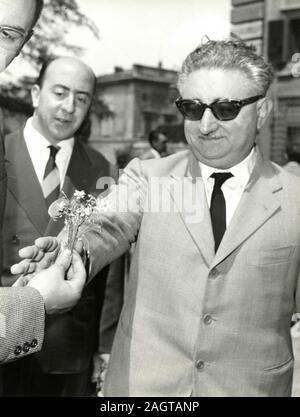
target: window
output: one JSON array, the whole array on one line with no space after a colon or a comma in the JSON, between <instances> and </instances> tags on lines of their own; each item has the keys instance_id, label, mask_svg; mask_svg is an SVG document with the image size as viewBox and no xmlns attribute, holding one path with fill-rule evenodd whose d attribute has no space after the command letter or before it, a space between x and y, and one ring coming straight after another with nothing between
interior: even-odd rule
<instances>
[{"instance_id":1,"label":"window","mask_svg":"<svg viewBox=\"0 0 300 417\"><path fill-rule=\"evenodd\" d=\"M157 126L157 121L159 116L156 114L148 112L146 113L145 111L144 116L144 135L147 137L149 135L150 131L156 128Z\"/></svg>"},{"instance_id":2,"label":"window","mask_svg":"<svg viewBox=\"0 0 300 417\"><path fill-rule=\"evenodd\" d=\"M288 140L287 145L299 145L300 147L300 127L288 127Z\"/></svg>"},{"instance_id":3,"label":"window","mask_svg":"<svg viewBox=\"0 0 300 417\"><path fill-rule=\"evenodd\" d=\"M268 58L275 68L280 70L290 61L295 53L300 52L300 12L296 13L292 13L283 15L282 19L274 20L268 22Z\"/></svg>"},{"instance_id":4,"label":"window","mask_svg":"<svg viewBox=\"0 0 300 417\"><path fill-rule=\"evenodd\" d=\"M300 52L300 18L296 18L294 19L290 19L289 29L289 44L290 48L289 55L291 55L287 58L291 59L292 55L295 53Z\"/></svg>"}]
</instances>

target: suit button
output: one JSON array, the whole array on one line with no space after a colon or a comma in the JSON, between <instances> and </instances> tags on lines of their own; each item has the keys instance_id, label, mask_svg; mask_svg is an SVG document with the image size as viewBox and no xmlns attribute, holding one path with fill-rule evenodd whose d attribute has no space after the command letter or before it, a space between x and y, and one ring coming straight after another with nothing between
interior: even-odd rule
<instances>
[{"instance_id":1,"label":"suit button","mask_svg":"<svg viewBox=\"0 0 300 417\"><path fill-rule=\"evenodd\" d=\"M196 368L201 371L204 369L205 365L205 363L203 361L199 360L196 362Z\"/></svg>"},{"instance_id":2,"label":"suit button","mask_svg":"<svg viewBox=\"0 0 300 417\"><path fill-rule=\"evenodd\" d=\"M212 318L210 315L205 315L204 317L204 321L205 325L209 325L212 324L213 319Z\"/></svg>"},{"instance_id":3,"label":"suit button","mask_svg":"<svg viewBox=\"0 0 300 417\"><path fill-rule=\"evenodd\" d=\"M18 235L14 235L13 234L12 239L13 244L18 245L20 244L20 241Z\"/></svg>"},{"instance_id":4,"label":"suit button","mask_svg":"<svg viewBox=\"0 0 300 417\"><path fill-rule=\"evenodd\" d=\"M23 346L23 351L24 353L28 353L30 349L30 344L27 342L25 342Z\"/></svg>"},{"instance_id":5,"label":"suit button","mask_svg":"<svg viewBox=\"0 0 300 417\"><path fill-rule=\"evenodd\" d=\"M32 349L36 348L38 344L38 341L35 339L33 339L30 346Z\"/></svg>"},{"instance_id":6,"label":"suit button","mask_svg":"<svg viewBox=\"0 0 300 417\"><path fill-rule=\"evenodd\" d=\"M209 278L214 279L216 279L218 277L219 273L219 271L215 268L214 268L210 271L209 276Z\"/></svg>"},{"instance_id":7,"label":"suit button","mask_svg":"<svg viewBox=\"0 0 300 417\"><path fill-rule=\"evenodd\" d=\"M14 351L15 356L19 356L22 352L22 347L21 346L17 346Z\"/></svg>"}]
</instances>

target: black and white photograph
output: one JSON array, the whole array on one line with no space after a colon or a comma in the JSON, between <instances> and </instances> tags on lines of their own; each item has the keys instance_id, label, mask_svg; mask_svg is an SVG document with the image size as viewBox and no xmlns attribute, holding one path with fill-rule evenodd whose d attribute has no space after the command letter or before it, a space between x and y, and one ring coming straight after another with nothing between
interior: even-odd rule
<instances>
[{"instance_id":1,"label":"black and white photograph","mask_svg":"<svg viewBox=\"0 0 300 417\"><path fill-rule=\"evenodd\" d=\"M300 0L0 0L0 398L89 398L100 412L200 412L202 397L300 397Z\"/></svg>"}]
</instances>

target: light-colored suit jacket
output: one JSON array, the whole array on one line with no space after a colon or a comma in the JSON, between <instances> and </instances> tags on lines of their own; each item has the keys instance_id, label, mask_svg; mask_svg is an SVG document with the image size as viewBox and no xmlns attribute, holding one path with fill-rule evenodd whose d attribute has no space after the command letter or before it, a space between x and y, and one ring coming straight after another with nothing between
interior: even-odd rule
<instances>
[{"instance_id":1,"label":"light-colored suit jacket","mask_svg":"<svg viewBox=\"0 0 300 417\"><path fill-rule=\"evenodd\" d=\"M45 314L44 303L42 298L38 291L29 287L24 288L0 288L0 363L10 361L36 352L40 350L42 346L44 335L44 324Z\"/></svg>"},{"instance_id":2,"label":"light-colored suit jacket","mask_svg":"<svg viewBox=\"0 0 300 417\"><path fill-rule=\"evenodd\" d=\"M300 179L258 155L257 162L248 184L216 254L208 206L198 162L188 150L163 159L145 161L133 160L125 170L118 187L114 187L107 201L111 210L101 215L102 229L90 226L85 229L91 256L91 274L126 250L132 242L137 241L126 292L126 297L114 343L104 391L107 396L290 396L293 371L293 357L290 328L292 314L300 309L299 263L300 255ZM130 212L119 206L125 199L131 202Z\"/></svg>"}]
</instances>

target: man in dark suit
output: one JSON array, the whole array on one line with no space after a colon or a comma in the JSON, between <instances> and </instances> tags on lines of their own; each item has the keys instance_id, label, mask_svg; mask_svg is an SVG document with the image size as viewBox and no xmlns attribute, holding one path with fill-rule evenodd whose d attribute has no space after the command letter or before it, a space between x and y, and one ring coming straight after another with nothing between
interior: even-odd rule
<instances>
[{"instance_id":1,"label":"man in dark suit","mask_svg":"<svg viewBox=\"0 0 300 417\"><path fill-rule=\"evenodd\" d=\"M40 236L45 235L55 236L63 227L63 222L55 222L49 218L48 207L61 190L70 198L76 189L95 195L102 191L96 188L98 179L109 176L112 171L110 164L103 156L88 146L74 138L88 115L95 87L95 76L90 68L77 59L60 57L49 61L42 67L38 81L32 88L32 99L35 110L32 118L28 119L24 128L7 136L5 140L8 180L8 189L3 232L4 240L4 255L2 285L13 285L14 280L9 271L12 264L17 262L19 249L27 245ZM107 269L103 270L98 277L85 288L81 299L73 310L65 314L46 318L45 338L42 352L13 364L6 365L4 391L4 395L53 396L85 396L88 392L91 361L97 345L100 312L104 296L106 278L122 282L122 269L111 268L109 275ZM122 304L122 294L116 297ZM49 172L49 161L53 164Z\"/></svg>"}]
</instances>

